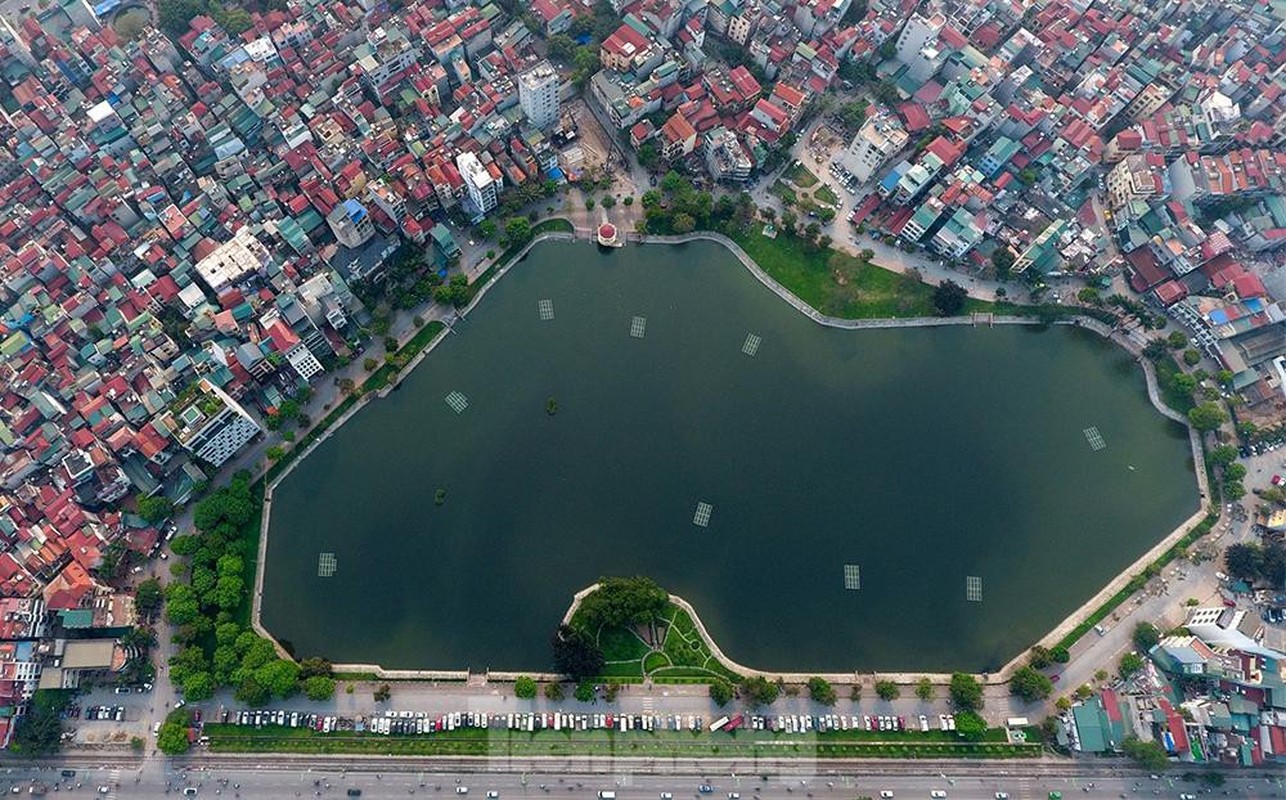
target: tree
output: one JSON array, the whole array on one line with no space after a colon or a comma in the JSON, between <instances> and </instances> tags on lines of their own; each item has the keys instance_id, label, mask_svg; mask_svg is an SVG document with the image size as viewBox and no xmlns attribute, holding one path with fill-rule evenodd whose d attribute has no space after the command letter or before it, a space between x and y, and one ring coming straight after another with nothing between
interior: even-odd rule
<instances>
[{"instance_id":1,"label":"tree","mask_svg":"<svg viewBox=\"0 0 1286 800\"><path fill-rule=\"evenodd\" d=\"M916 696L922 700L931 700L934 696L935 692L935 688L932 682L927 676L923 676L917 683L915 690Z\"/></svg>"},{"instance_id":2,"label":"tree","mask_svg":"<svg viewBox=\"0 0 1286 800\"><path fill-rule=\"evenodd\" d=\"M1213 466L1227 466L1234 463L1238 456L1237 448L1232 445L1226 444L1215 446L1207 453L1207 459Z\"/></svg>"},{"instance_id":3,"label":"tree","mask_svg":"<svg viewBox=\"0 0 1286 800\"><path fill-rule=\"evenodd\" d=\"M528 243L533 237L531 222L524 217L513 217L506 222L505 231L505 245L512 247L520 247Z\"/></svg>"},{"instance_id":4,"label":"tree","mask_svg":"<svg viewBox=\"0 0 1286 800\"><path fill-rule=\"evenodd\" d=\"M138 611L146 615L154 613L160 609L163 598L161 586L158 580L154 578L150 578L141 582L136 589L135 605Z\"/></svg>"},{"instance_id":5,"label":"tree","mask_svg":"<svg viewBox=\"0 0 1286 800\"><path fill-rule=\"evenodd\" d=\"M584 702L590 702L594 700L596 692L593 683L587 679L578 683L574 691L574 696L577 701Z\"/></svg>"},{"instance_id":6,"label":"tree","mask_svg":"<svg viewBox=\"0 0 1286 800\"><path fill-rule=\"evenodd\" d=\"M534 679L528 676L521 676L515 681L514 688L514 695L521 699L531 699L535 697L537 693L537 685Z\"/></svg>"},{"instance_id":7,"label":"tree","mask_svg":"<svg viewBox=\"0 0 1286 800\"><path fill-rule=\"evenodd\" d=\"M1152 338L1144 347L1142 352L1145 357L1154 362L1158 362L1170 355L1170 349L1166 341L1160 338Z\"/></svg>"},{"instance_id":8,"label":"tree","mask_svg":"<svg viewBox=\"0 0 1286 800\"><path fill-rule=\"evenodd\" d=\"M1183 360L1185 364L1191 367L1197 365L1201 360L1201 356L1199 351L1193 348L1188 348L1183 353Z\"/></svg>"},{"instance_id":9,"label":"tree","mask_svg":"<svg viewBox=\"0 0 1286 800\"><path fill-rule=\"evenodd\" d=\"M249 706L261 706L267 703L271 696L271 692L258 681L254 675L248 675L240 682L235 691L234 695L237 700Z\"/></svg>"},{"instance_id":10,"label":"tree","mask_svg":"<svg viewBox=\"0 0 1286 800\"><path fill-rule=\"evenodd\" d=\"M188 725L167 720L157 733L157 747L168 756L176 756L187 752L190 745L188 737Z\"/></svg>"},{"instance_id":11,"label":"tree","mask_svg":"<svg viewBox=\"0 0 1286 800\"><path fill-rule=\"evenodd\" d=\"M1135 647L1140 651L1146 653L1160 641L1160 633L1154 625L1146 621L1138 623L1135 627L1132 636Z\"/></svg>"},{"instance_id":12,"label":"tree","mask_svg":"<svg viewBox=\"0 0 1286 800\"><path fill-rule=\"evenodd\" d=\"M71 691L42 689L34 693L30 708L26 714L19 718L11 749L24 756L35 756L48 755L56 752L60 749L62 732L61 721L62 712L70 702L72 695Z\"/></svg>"},{"instance_id":13,"label":"tree","mask_svg":"<svg viewBox=\"0 0 1286 800\"><path fill-rule=\"evenodd\" d=\"M570 37L562 33L549 36L546 42L548 55L552 58L567 63L573 59L575 53L576 47L575 41Z\"/></svg>"},{"instance_id":14,"label":"tree","mask_svg":"<svg viewBox=\"0 0 1286 800\"><path fill-rule=\"evenodd\" d=\"M391 690L389 684L382 684L373 691L373 698L375 702L387 702L391 696Z\"/></svg>"},{"instance_id":15,"label":"tree","mask_svg":"<svg viewBox=\"0 0 1286 800\"><path fill-rule=\"evenodd\" d=\"M557 703L565 699L565 690L562 683L555 681L545 685L544 690L544 694L546 698Z\"/></svg>"},{"instance_id":16,"label":"tree","mask_svg":"<svg viewBox=\"0 0 1286 800\"><path fill-rule=\"evenodd\" d=\"M897 700L900 696L900 690L896 683L888 680L881 680L876 682L875 688L877 696L884 700L888 701Z\"/></svg>"},{"instance_id":17,"label":"tree","mask_svg":"<svg viewBox=\"0 0 1286 800\"><path fill-rule=\"evenodd\" d=\"M187 676L182 685L184 699L189 702L198 702L208 699L213 696L215 686L210 673L205 671L193 673Z\"/></svg>"},{"instance_id":18,"label":"tree","mask_svg":"<svg viewBox=\"0 0 1286 800\"><path fill-rule=\"evenodd\" d=\"M478 225L478 232L480 237L485 240L494 240L497 230L496 223L490 219L485 219Z\"/></svg>"},{"instance_id":19,"label":"tree","mask_svg":"<svg viewBox=\"0 0 1286 800\"><path fill-rule=\"evenodd\" d=\"M826 706L833 706L837 701L837 693L831 684L824 679L818 676L809 677L808 684L809 697L814 701Z\"/></svg>"},{"instance_id":20,"label":"tree","mask_svg":"<svg viewBox=\"0 0 1286 800\"><path fill-rule=\"evenodd\" d=\"M1032 702L1048 697L1053 687L1052 681L1046 676L1029 666L1025 666L1016 670L1010 682L1010 693L1028 702Z\"/></svg>"},{"instance_id":21,"label":"tree","mask_svg":"<svg viewBox=\"0 0 1286 800\"><path fill-rule=\"evenodd\" d=\"M962 711L977 711L984 707L983 687L971 674L957 672L952 675L949 690L949 694L953 707Z\"/></svg>"},{"instance_id":22,"label":"tree","mask_svg":"<svg viewBox=\"0 0 1286 800\"><path fill-rule=\"evenodd\" d=\"M1165 769L1170 762L1163 746L1155 740L1144 741L1135 736L1129 736L1123 740L1121 746L1122 752L1146 769L1153 771L1159 771Z\"/></svg>"},{"instance_id":23,"label":"tree","mask_svg":"<svg viewBox=\"0 0 1286 800\"><path fill-rule=\"evenodd\" d=\"M1177 330L1170 333L1166 340L1171 349L1178 350L1185 348L1188 342L1188 337L1181 331Z\"/></svg>"},{"instance_id":24,"label":"tree","mask_svg":"<svg viewBox=\"0 0 1286 800\"><path fill-rule=\"evenodd\" d=\"M734 695L734 688L728 681L721 679L716 679L709 684L709 694L711 698L718 706L722 707L732 700Z\"/></svg>"},{"instance_id":25,"label":"tree","mask_svg":"<svg viewBox=\"0 0 1286 800\"><path fill-rule=\"evenodd\" d=\"M1089 305L1101 305L1101 297L1098 288L1088 286L1081 289L1077 294L1077 298L1082 304Z\"/></svg>"},{"instance_id":26,"label":"tree","mask_svg":"<svg viewBox=\"0 0 1286 800\"><path fill-rule=\"evenodd\" d=\"M742 691L746 696L752 707L771 705L778 698L780 691L780 686L776 683L769 681L761 675L743 679L741 686Z\"/></svg>"},{"instance_id":27,"label":"tree","mask_svg":"<svg viewBox=\"0 0 1286 800\"><path fill-rule=\"evenodd\" d=\"M302 681L301 686L305 695L309 700L318 701L325 701L331 699L335 693L336 683L334 679L323 675L313 675Z\"/></svg>"},{"instance_id":28,"label":"tree","mask_svg":"<svg viewBox=\"0 0 1286 800\"><path fill-rule=\"evenodd\" d=\"M1029 664L1036 669L1042 669L1049 666L1052 660L1050 650L1039 644L1032 647L1030 653Z\"/></svg>"},{"instance_id":29,"label":"tree","mask_svg":"<svg viewBox=\"0 0 1286 800\"><path fill-rule=\"evenodd\" d=\"M1208 401L1196 406L1188 412L1189 423L1198 431L1205 432L1215 430L1227 421L1227 413L1215 402Z\"/></svg>"},{"instance_id":30,"label":"tree","mask_svg":"<svg viewBox=\"0 0 1286 800\"><path fill-rule=\"evenodd\" d=\"M206 12L206 3L202 0L160 0L156 5L158 26L172 38L176 38L186 33L191 19Z\"/></svg>"},{"instance_id":31,"label":"tree","mask_svg":"<svg viewBox=\"0 0 1286 800\"><path fill-rule=\"evenodd\" d=\"M333 670L331 662L328 659L320 657L304 658L299 664L300 669L299 676L301 681L304 681L311 677L318 676L331 677Z\"/></svg>"},{"instance_id":32,"label":"tree","mask_svg":"<svg viewBox=\"0 0 1286 800\"><path fill-rule=\"evenodd\" d=\"M137 502L138 515L150 523L157 523L166 519L173 513L173 503L165 496L150 496L141 498Z\"/></svg>"},{"instance_id":33,"label":"tree","mask_svg":"<svg viewBox=\"0 0 1286 800\"><path fill-rule=\"evenodd\" d=\"M695 227L695 220L690 214L679 212L674 217L671 226L675 234L685 234L691 232Z\"/></svg>"},{"instance_id":34,"label":"tree","mask_svg":"<svg viewBox=\"0 0 1286 800\"><path fill-rule=\"evenodd\" d=\"M1062 664L1067 664L1070 660L1070 654L1068 648L1059 644L1051 650L1051 657L1054 662Z\"/></svg>"},{"instance_id":35,"label":"tree","mask_svg":"<svg viewBox=\"0 0 1286 800\"><path fill-rule=\"evenodd\" d=\"M992 251L991 261L999 280L1004 280L1008 279L1013 264L1016 258L1008 246L1002 245Z\"/></svg>"},{"instance_id":36,"label":"tree","mask_svg":"<svg viewBox=\"0 0 1286 800\"><path fill-rule=\"evenodd\" d=\"M290 660L275 658L254 670L254 678L268 691L273 695L283 698L293 695L299 689L299 668L297 664Z\"/></svg>"},{"instance_id":37,"label":"tree","mask_svg":"<svg viewBox=\"0 0 1286 800\"><path fill-rule=\"evenodd\" d=\"M962 312L968 295L967 291L953 281L944 280L935 288L933 296L933 303L938 316L953 316Z\"/></svg>"},{"instance_id":38,"label":"tree","mask_svg":"<svg viewBox=\"0 0 1286 800\"><path fill-rule=\"evenodd\" d=\"M285 455L285 451L283 447L274 444L266 449L265 454L269 460L276 461L280 460Z\"/></svg>"},{"instance_id":39,"label":"tree","mask_svg":"<svg viewBox=\"0 0 1286 800\"><path fill-rule=\"evenodd\" d=\"M1124 654L1121 658L1118 665L1118 670L1119 674L1122 679L1128 679L1143 669L1145 663L1142 657L1137 653L1132 651Z\"/></svg>"},{"instance_id":40,"label":"tree","mask_svg":"<svg viewBox=\"0 0 1286 800\"><path fill-rule=\"evenodd\" d=\"M604 577L599 580L598 588L583 598L579 610L579 615L585 622L589 630L596 631L599 627L628 626L650 623L657 619L670 603L668 593L650 578L637 576L633 577Z\"/></svg>"},{"instance_id":41,"label":"tree","mask_svg":"<svg viewBox=\"0 0 1286 800\"><path fill-rule=\"evenodd\" d=\"M555 669L577 681L600 673L605 662L602 652L595 642L576 629L563 624L557 630L551 641Z\"/></svg>"},{"instance_id":42,"label":"tree","mask_svg":"<svg viewBox=\"0 0 1286 800\"><path fill-rule=\"evenodd\" d=\"M172 583L165 589L166 609L166 618L172 624L178 626L189 624L200 616L200 605L196 594L190 585L179 583Z\"/></svg>"},{"instance_id":43,"label":"tree","mask_svg":"<svg viewBox=\"0 0 1286 800\"><path fill-rule=\"evenodd\" d=\"M1264 551L1257 543L1236 543L1226 548L1224 556L1225 562L1225 570L1230 576L1248 581L1254 581L1260 574L1264 565Z\"/></svg>"},{"instance_id":44,"label":"tree","mask_svg":"<svg viewBox=\"0 0 1286 800\"><path fill-rule=\"evenodd\" d=\"M985 737L987 729L986 723L980 715L974 711L963 711L955 714L956 733L968 741L980 741Z\"/></svg>"}]
</instances>

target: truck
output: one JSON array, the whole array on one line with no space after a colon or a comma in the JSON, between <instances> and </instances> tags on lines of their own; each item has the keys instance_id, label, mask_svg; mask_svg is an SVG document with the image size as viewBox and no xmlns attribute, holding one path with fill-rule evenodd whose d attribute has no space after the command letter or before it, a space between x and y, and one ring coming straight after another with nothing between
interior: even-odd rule
<instances>
[{"instance_id":1,"label":"truck","mask_svg":"<svg viewBox=\"0 0 1286 800\"><path fill-rule=\"evenodd\" d=\"M710 724L709 729L710 732L714 732L720 730L730 721L730 717L725 715L717 719Z\"/></svg>"}]
</instances>

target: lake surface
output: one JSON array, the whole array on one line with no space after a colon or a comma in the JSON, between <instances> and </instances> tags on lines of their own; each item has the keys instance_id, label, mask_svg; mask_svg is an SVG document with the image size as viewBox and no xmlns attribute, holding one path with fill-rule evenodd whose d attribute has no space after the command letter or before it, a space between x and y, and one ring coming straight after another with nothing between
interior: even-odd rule
<instances>
[{"instance_id":1,"label":"lake surface","mask_svg":"<svg viewBox=\"0 0 1286 800\"><path fill-rule=\"evenodd\" d=\"M633 246L604 255L586 243L544 243L507 274L395 392L371 404L298 465L273 494L262 621L298 654L398 668L539 670L549 667L549 639L575 592L602 575L646 574L691 601L727 655L748 667L797 671L994 669L1036 640L1198 508L1186 433L1150 407L1141 371L1125 353L1084 330L1011 326L855 331L820 328L770 292L715 243ZM319 553L335 554L336 574L319 578ZM860 567L860 590L845 589L844 565ZM965 599L968 577L981 578L981 603ZM713 506L707 528L692 522L699 502ZM444 400L453 391L465 395L468 407L458 415ZM1096 427L1107 447L1092 450L1085 429ZM742 352L751 332L762 340L753 357ZM634 316L646 318L642 339L630 335ZM554 319L541 320L541 300L552 300ZM443 506L433 504L439 486L448 492Z\"/></svg>"}]
</instances>

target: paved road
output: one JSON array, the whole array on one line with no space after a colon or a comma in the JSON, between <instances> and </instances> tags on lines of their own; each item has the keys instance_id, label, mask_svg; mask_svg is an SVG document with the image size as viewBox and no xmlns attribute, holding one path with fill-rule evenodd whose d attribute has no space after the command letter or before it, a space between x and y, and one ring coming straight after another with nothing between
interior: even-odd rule
<instances>
[{"instance_id":1,"label":"paved road","mask_svg":"<svg viewBox=\"0 0 1286 800\"><path fill-rule=\"evenodd\" d=\"M912 771L890 763L843 764L809 760L756 768L753 764L689 765L603 764L580 769L561 761L510 766L481 762L467 769L375 760L342 768L326 768L308 763L229 764L225 761L206 765L194 764L152 775L126 765L66 765L76 770L74 778L62 779L57 767L43 770L13 769L0 773L0 792L16 785L21 791L36 782L70 788L81 782L80 793L106 786L106 798L156 798L194 788L198 797L228 796L240 798L345 797L349 789L360 789L362 797L379 798L418 796L461 797L458 786L480 800L493 791L500 798L596 798L598 791L613 791L619 800L659 798L664 791L676 796L722 800L735 794L750 800L845 800L891 790L895 798L929 798L931 791L942 791L952 800L994 800L998 791L1015 800L1043 800L1053 791L1090 798L1178 797L1182 793L1202 793L1201 786L1171 773L1154 780L1143 773L1100 764L1074 770L1049 762L1022 764L1003 762L965 765L922 763ZM1284 792L1280 777L1236 774L1210 795L1255 798L1278 797ZM702 782L712 788L708 795L697 792Z\"/></svg>"}]
</instances>

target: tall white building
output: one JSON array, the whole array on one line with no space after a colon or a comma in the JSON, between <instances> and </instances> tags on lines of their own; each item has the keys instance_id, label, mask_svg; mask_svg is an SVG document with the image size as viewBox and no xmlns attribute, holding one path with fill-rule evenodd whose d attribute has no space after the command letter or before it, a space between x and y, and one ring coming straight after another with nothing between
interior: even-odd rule
<instances>
[{"instance_id":1,"label":"tall white building","mask_svg":"<svg viewBox=\"0 0 1286 800\"><path fill-rule=\"evenodd\" d=\"M464 152L456 156L456 166L464 181L470 202L478 216L484 215L498 205L498 184L474 153Z\"/></svg>"},{"instance_id":2,"label":"tall white building","mask_svg":"<svg viewBox=\"0 0 1286 800\"><path fill-rule=\"evenodd\" d=\"M216 467L220 466L238 452L261 431L259 425L243 407L218 387L203 378L196 393L175 412L171 421L174 436L181 446L198 457Z\"/></svg>"},{"instance_id":3,"label":"tall white building","mask_svg":"<svg viewBox=\"0 0 1286 800\"><path fill-rule=\"evenodd\" d=\"M524 114L533 126L543 129L555 124L559 117L559 78L555 69L547 61L541 63L518 76L520 104Z\"/></svg>"},{"instance_id":4,"label":"tall white building","mask_svg":"<svg viewBox=\"0 0 1286 800\"><path fill-rule=\"evenodd\" d=\"M890 115L879 113L866 120L848 147L839 157L840 166L860 183L868 182L886 161L898 153L907 144L908 136L901 126Z\"/></svg>"},{"instance_id":5,"label":"tall white building","mask_svg":"<svg viewBox=\"0 0 1286 800\"><path fill-rule=\"evenodd\" d=\"M918 14L912 14L905 24L896 42L896 59L903 64L910 64L918 58L921 50L928 44L935 42L939 33L945 24L945 18L941 13L936 13L929 18L922 17Z\"/></svg>"}]
</instances>

